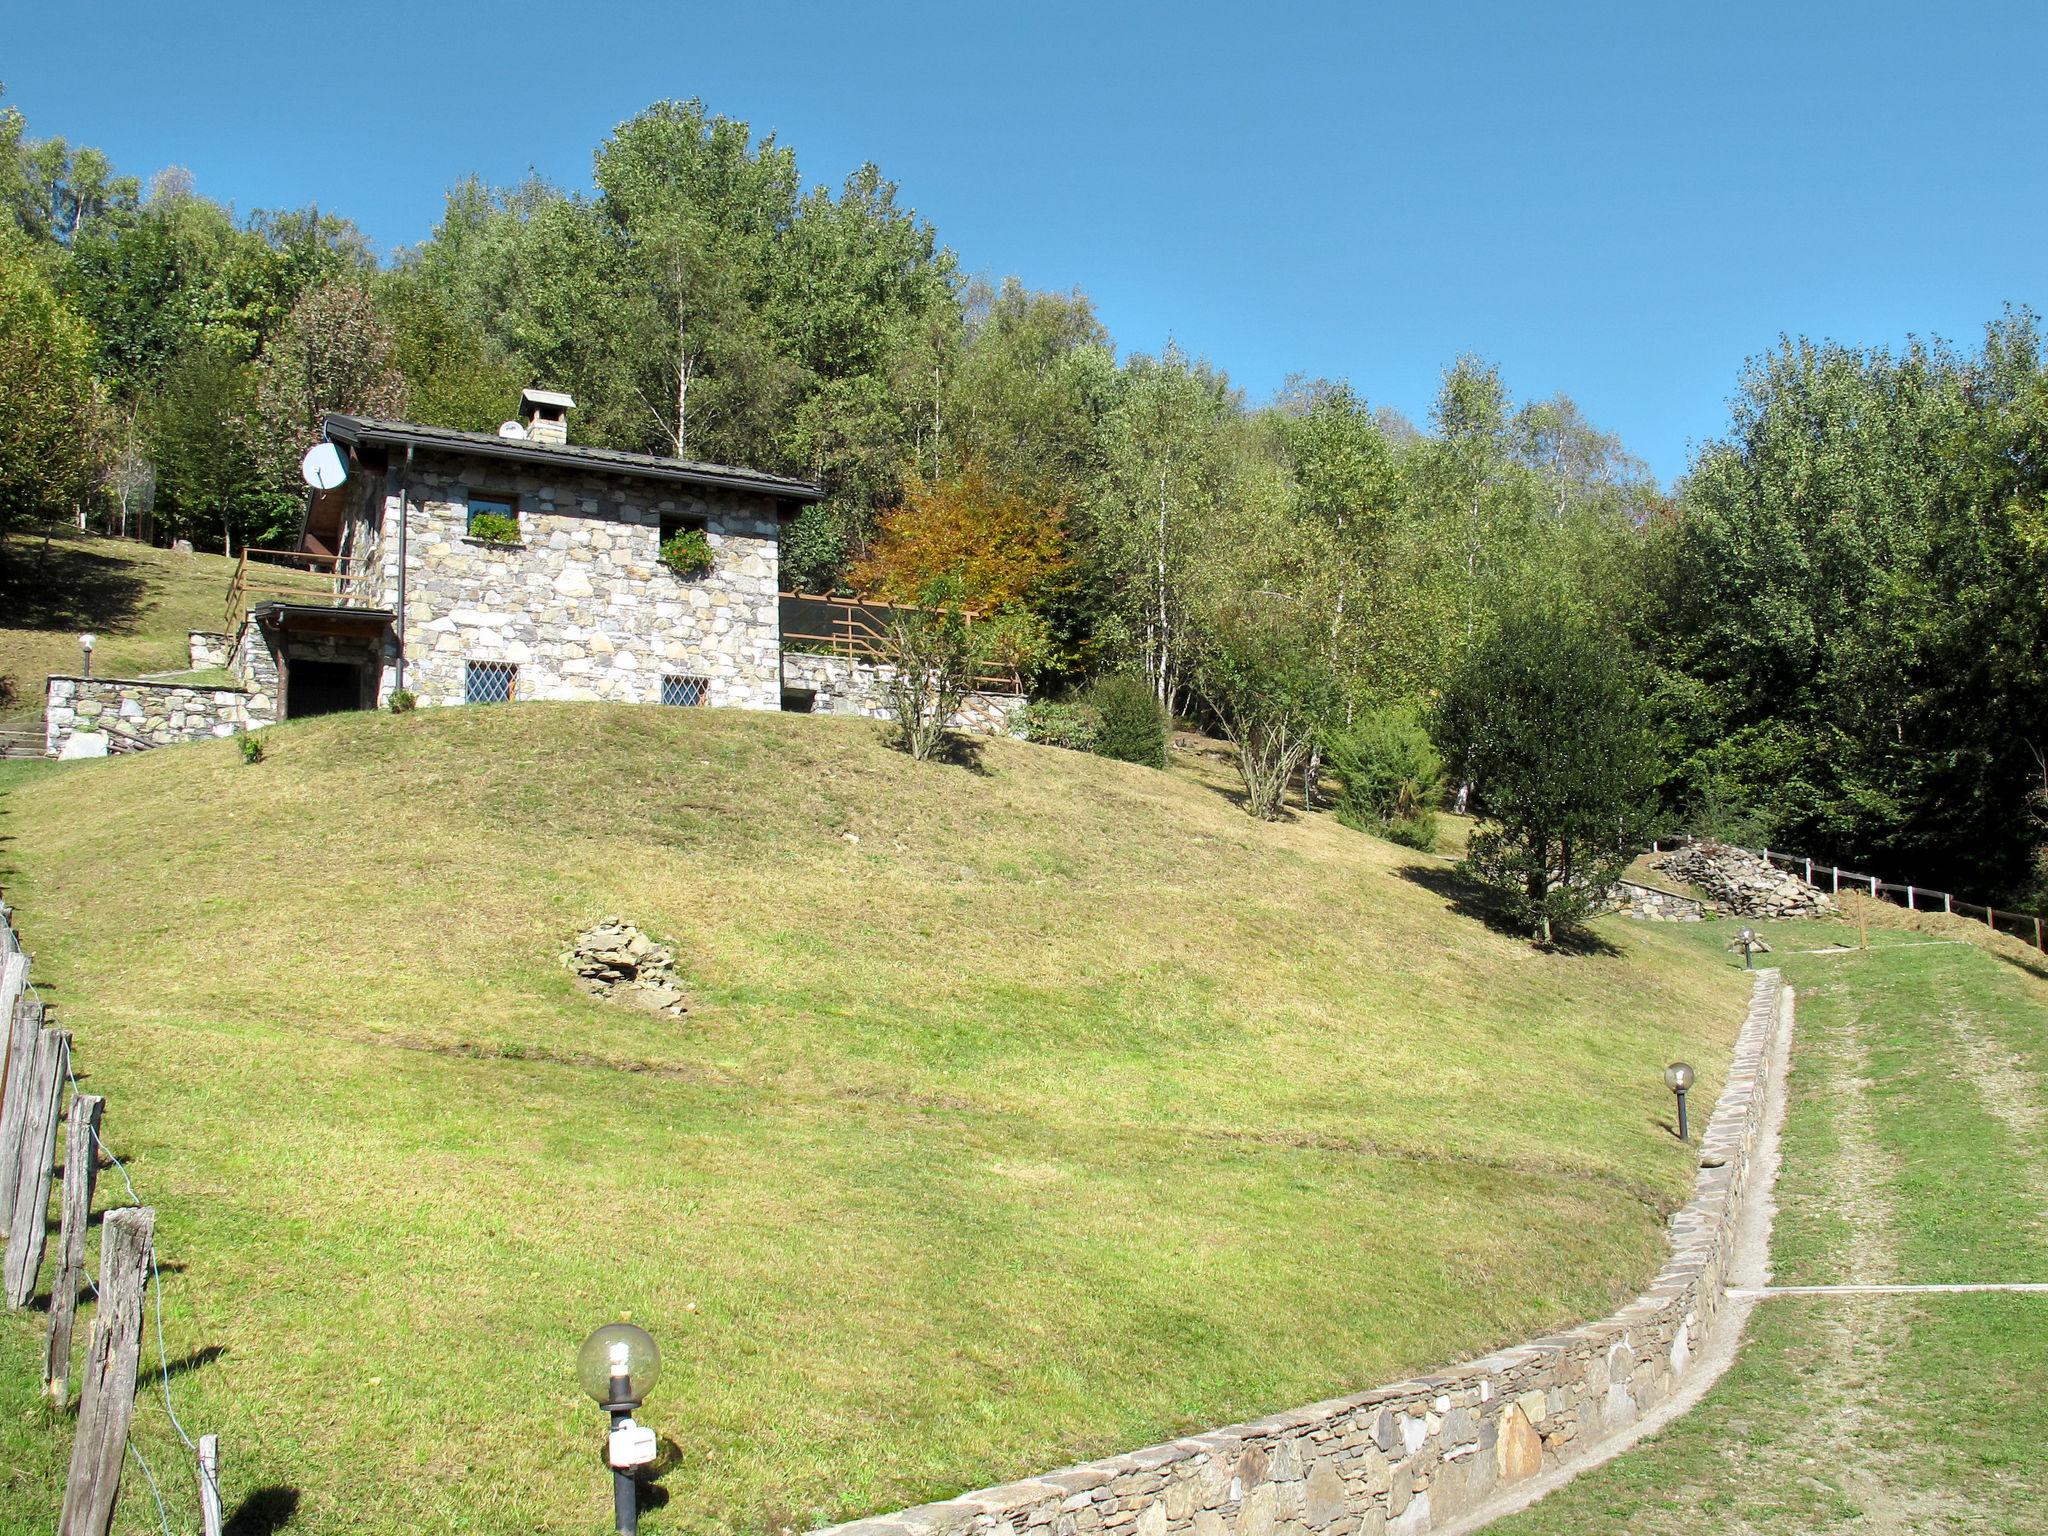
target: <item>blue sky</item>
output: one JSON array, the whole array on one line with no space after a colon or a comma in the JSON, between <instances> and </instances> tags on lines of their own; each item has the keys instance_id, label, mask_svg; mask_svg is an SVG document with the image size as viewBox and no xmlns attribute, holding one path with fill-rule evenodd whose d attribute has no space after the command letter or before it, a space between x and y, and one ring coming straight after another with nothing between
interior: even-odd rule
<instances>
[{"instance_id":1,"label":"blue sky","mask_svg":"<svg viewBox=\"0 0 2048 1536\"><path fill-rule=\"evenodd\" d=\"M517 6L56 3L0 0L0 78L36 133L102 145L125 171L184 164L203 191L245 210L315 202L355 218L386 251L425 237L457 175L587 184L592 149L612 126L656 98L694 96L795 146L806 180L835 182L866 158L893 177L970 270L1089 292L1124 350L1156 350L1170 337L1221 366L1257 401L1295 371L1347 378L1371 400L1423 418L1444 365L1466 350L1494 359L1519 397L1567 391L1669 481L1685 470L1691 444L1719 431L1741 363L1786 331L1870 344L1935 333L1968 343L2007 300L2048 309L2048 94L2041 85L2048 6L2013 4L1779 4L1141 5L522 4Z\"/></svg>"}]
</instances>

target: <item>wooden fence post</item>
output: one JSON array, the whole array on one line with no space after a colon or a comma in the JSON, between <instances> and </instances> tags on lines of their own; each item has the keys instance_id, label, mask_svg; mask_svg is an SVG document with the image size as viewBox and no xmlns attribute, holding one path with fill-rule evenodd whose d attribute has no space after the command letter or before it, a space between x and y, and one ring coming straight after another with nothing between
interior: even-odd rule
<instances>
[{"instance_id":1,"label":"wooden fence post","mask_svg":"<svg viewBox=\"0 0 2048 1536\"><path fill-rule=\"evenodd\" d=\"M106 1536L112 1522L133 1414L144 1298L150 1274L154 1211L146 1206L109 1212L103 1224L99 1298L81 1385L81 1401L57 1536Z\"/></svg>"},{"instance_id":2,"label":"wooden fence post","mask_svg":"<svg viewBox=\"0 0 2048 1536\"><path fill-rule=\"evenodd\" d=\"M32 1301L47 1242L47 1213L54 1166L57 1129L68 1065L70 1035L64 1030L43 1030L37 1042L33 1076L23 1119L19 1169L12 1199L12 1221L4 1259L5 1298L9 1310L18 1310Z\"/></svg>"},{"instance_id":3,"label":"wooden fence post","mask_svg":"<svg viewBox=\"0 0 2048 1536\"><path fill-rule=\"evenodd\" d=\"M99 1131L105 1102L101 1096L75 1094L70 1105L62 1190L62 1210L56 1274L52 1286L44 1388L60 1410L68 1404L72 1340L78 1293L83 1271L86 1234L97 1173Z\"/></svg>"},{"instance_id":4,"label":"wooden fence post","mask_svg":"<svg viewBox=\"0 0 2048 1536\"><path fill-rule=\"evenodd\" d=\"M197 1457L203 1536L222 1536L222 1510L219 1486L219 1466L218 1435L209 1434L199 1437Z\"/></svg>"},{"instance_id":5,"label":"wooden fence post","mask_svg":"<svg viewBox=\"0 0 2048 1536\"><path fill-rule=\"evenodd\" d=\"M0 1240L6 1237L12 1219L12 1194L19 1172L21 1123L28 1099L27 1081L33 1069L35 1039L40 1029L40 1006L25 992L18 996L8 1017L1 1021L8 1029L5 1078L0 1078Z\"/></svg>"}]
</instances>

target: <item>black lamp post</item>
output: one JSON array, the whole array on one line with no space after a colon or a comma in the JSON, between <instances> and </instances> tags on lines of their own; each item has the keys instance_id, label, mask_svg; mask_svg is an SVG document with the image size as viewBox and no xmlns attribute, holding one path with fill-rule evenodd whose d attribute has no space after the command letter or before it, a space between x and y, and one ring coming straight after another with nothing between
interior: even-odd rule
<instances>
[{"instance_id":1,"label":"black lamp post","mask_svg":"<svg viewBox=\"0 0 2048 1536\"><path fill-rule=\"evenodd\" d=\"M1670 1064L1665 1070L1665 1081L1676 1095L1678 1130L1681 1141L1690 1141L1687 1116L1687 1092L1694 1080L1694 1068L1683 1061Z\"/></svg>"},{"instance_id":2,"label":"black lamp post","mask_svg":"<svg viewBox=\"0 0 2048 1536\"><path fill-rule=\"evenodd\" d=\"M653 1431L635 1423L632 1416L660 1375L660 1352L654 1339L643 1329L628 1323L613 1323L594 1330L583 1343L578 1354L578 1378L585 1392L606 1409L612 1423L607 1443L607 1460L613 1469L616 1530L622 1536L636 1536L638 1511L634 1469L654 1461L655 1441Z\"/></svg>"}]
</instances>

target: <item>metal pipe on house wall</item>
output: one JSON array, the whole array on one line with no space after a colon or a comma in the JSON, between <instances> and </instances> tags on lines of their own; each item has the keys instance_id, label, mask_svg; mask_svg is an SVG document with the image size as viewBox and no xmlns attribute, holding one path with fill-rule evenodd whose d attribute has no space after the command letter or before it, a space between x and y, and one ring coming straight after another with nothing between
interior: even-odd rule
<instances>
[{"instance_id":1,"label":"metal pipe on house wall","mask_svg":"<svg viewBox=\"0 0 2048 1536\"><path fill-rule=\"evenodd\" d=\"M406 622L408 501L409 473L414 457L414 446L406 444L405 466L399 473L399 565L396 612L397 644L396 673L396 691L406 688L407 634Z\"/></svg>"}]
</instances>

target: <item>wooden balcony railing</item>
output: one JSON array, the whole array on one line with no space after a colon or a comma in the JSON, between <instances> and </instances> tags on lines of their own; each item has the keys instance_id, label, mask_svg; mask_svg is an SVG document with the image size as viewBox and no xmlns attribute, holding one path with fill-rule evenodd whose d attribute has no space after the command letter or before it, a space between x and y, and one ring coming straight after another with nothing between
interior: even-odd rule
<instances>
[{"instance_id":1,"label":"wooden balcony railing","mask_svg":"<svg viewBox=\"0 0 2048 1536\"><path fill-rule=\"evenodd\" d=\"M244 548L226 594L226 628L231 635L238 630L251 603L278 597L301 603L340 606L352 600L351 584L360 573L360 563L347 557L292 551Z\"/></svg>"},{"instance_id":2,"label":"wooden balcony railing","mask_svg":"<svg viewBox=\"0 0 2048 1536\"><path fill-rule=\"evenodd\" d=\"M920 610L870 599L784 591L780 595L781 642L785 650L833 654L856 660L886 661L889 651L889 626L892 614ZM986 691L1022 693L1021 677L1016 670L995 668L975 679L977 687ZM966 610L963 615L969 627L982 615L977 610Z\"/></svg>"}]
</instances>

